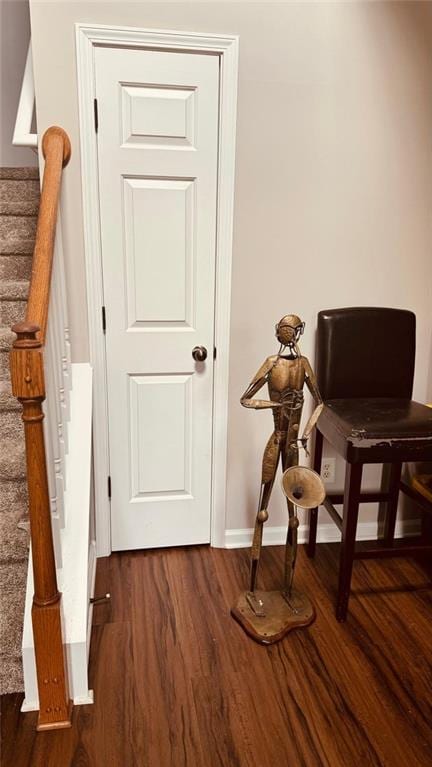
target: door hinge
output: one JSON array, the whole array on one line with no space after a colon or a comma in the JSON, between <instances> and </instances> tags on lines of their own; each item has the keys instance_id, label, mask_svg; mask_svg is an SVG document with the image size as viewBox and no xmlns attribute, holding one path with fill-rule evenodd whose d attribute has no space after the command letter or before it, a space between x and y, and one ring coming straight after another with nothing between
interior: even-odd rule
<instances>
[{"instance_id":1,"label":"door hinge","mask_svg":"<svg viewBox=\"0 0 432 767\"><path fill-rule=\"evenodd\" d=\"M106 313L105 306L102 306L102 327L104 334L106 331Z\"/></svg>"},{"instance_id":2,"label":"door hinge","mask_svg":"<svg viewBox=\"0 0 432 767\"><path fill-rule=\"evenodd\" d=\"M217 350L216 346L214 346L213 354L213 358L215 361L217 354Z\"/></svg>"},{"instance_id":3,"label":"door hinge","mask_svg":"<svg viewBox=\"0 0 432 767\"><path fill-rule=\"evenodd\" d=\"M99 121L98 118L98 102L96 98L94 98L94 119L95 131L97 134L98 130Z\"/></svg>"},{"instance_id":4,"label":"door hinge","mask_svg":"<svg viewBox=\"0 0 432 767\"><path fill-rule=\"evenodd\" d=\"M108 482L107 480L108 488L108 496L111 500L111 476L108 476Z\"/></svg>"}]
</instances>

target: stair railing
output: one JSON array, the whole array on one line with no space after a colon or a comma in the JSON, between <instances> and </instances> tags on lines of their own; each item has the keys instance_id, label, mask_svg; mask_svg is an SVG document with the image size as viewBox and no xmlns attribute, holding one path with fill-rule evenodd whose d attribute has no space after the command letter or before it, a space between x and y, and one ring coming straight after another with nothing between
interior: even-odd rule
<instances>
[{"instance_id":1,"label":"stair railing","mask_svg":"<svg viewBox=\"0 0 432 767\"><path fill-rule=\"evenodd\" d=\"M39 701L38 730L54 729L70 726L72 705L69 695L68 677L62 629L61 594L58 589L51 514L51 503L48 479L48 466L43 424L44 415L43 404L46 396L44 354L46 339L57 215L63 167L67 165L71 152L70 141L65 131L58 127L50 127L43 136L42 147L45 164L28 301L25 320L11 327L17 337L11 351L11 371L12 391L23 407L22 418L24 423L30 526L34 587L32 610L32 620Z\"/></svg>"}]
</instances>

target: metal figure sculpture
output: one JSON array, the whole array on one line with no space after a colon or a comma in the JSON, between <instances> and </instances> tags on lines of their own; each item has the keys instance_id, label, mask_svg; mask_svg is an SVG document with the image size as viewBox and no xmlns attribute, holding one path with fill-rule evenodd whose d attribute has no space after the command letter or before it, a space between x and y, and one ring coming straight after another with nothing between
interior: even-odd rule
<instances>
[{"instance_id":1,"label":"metal figure sculpture","mask_svg":"<svg viewBox=\"0 0 432 767\"><path fill-rule=\"evenodd\" d=\"M307 508L306 504L313 498L312 507L323 501L324 491L321 479L309 469L299 467L294 478L295 486L287 479L288 490L284 488L288 510L288 527L285 553L284 584L282 592L272 592L256 591L256 584L262 543L263 527L268 518L268 507L280 459L285 478L290 468L298 466L300 446L307 452L308 440L321 412L323 405L314 374L308 359L301 354L297 343L304 330L304 323L297 315L285 315L274 328L281 347L276 355L268 357L253 379L241 398L241 404L248 408L273 410L274 430L265 448L262 465L261 489L252 545L249 590L241 595L239 602L232 613L250 635L258 641L267 644L278 640L294 627L307 625L314 619L314 610L307 597L292 589L297 550L297 537L298 519L295 506ZM316 406L300 438L299 433L304 398L303 391L305 382L312 395ZM255 395L267 383L270 399L256 399Z\"/></svg>"}]
</instances>

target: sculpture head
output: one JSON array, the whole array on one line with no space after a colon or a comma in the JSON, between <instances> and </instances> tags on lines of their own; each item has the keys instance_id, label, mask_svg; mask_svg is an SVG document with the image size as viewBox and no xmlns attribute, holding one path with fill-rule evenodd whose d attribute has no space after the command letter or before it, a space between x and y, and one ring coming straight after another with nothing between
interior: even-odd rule
<instances>
[{"instance_id":1,"label":"sculpture head","mask_svg":"<svg viewBox=\"0 0 432 767\"><path fill-rule=\"evenodd\" d=\"M283 317L277 324L275 328L276 337L280 344L287 346L293 345L297 343L304 330L305 324L297 315L290 314Z\"/></svg>"}]
</instances>

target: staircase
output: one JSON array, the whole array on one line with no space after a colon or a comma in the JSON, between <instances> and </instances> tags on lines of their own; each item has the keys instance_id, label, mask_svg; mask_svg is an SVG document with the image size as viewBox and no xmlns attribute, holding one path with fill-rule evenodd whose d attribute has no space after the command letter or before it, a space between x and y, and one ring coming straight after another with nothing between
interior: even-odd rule
<instances>
[{"instance_id":1,"label":"staircase","mask_svg":"<svg viewBox=\"0 0 432 767\"><path fill-rule=\"evenodd\" d=\"M42 190L39 195L39 177L37 169L0 169L0 616L0 694L25 690L21 711L39 710L37 730L52 730L71 726L72 705L93 702L92 691L88 689L88 667L96 561L92 467L92 370L88 363L73 363L69 330L65 254L59 206L63 172L71 157L70 139L62 128L51 126L42 136L32 131L35 97L30 43L26 62L12 144L37 148L44 161Z\"/></svg>"},{"instance_id":2,"label":"staircase","mask_svg":"<svg viewBox=\"0 0 432 767\"><path fill-rule=\"evenodd\" d=\"M0 694L22 691L24 687L21 654L21 647L27 572L29 538L28 529L26 472L23 428L20 405L11 394L9 362L9 351L15 336L10 330L10 326L24 317L26 305L39 202L39 173L37 168L1 168L0 173Z\"/></svg>"}]
</instances>

